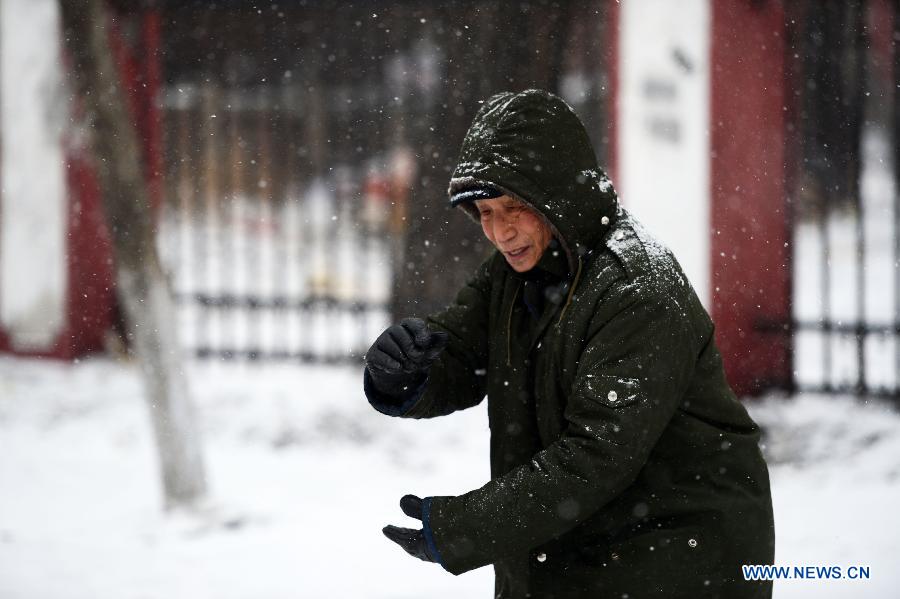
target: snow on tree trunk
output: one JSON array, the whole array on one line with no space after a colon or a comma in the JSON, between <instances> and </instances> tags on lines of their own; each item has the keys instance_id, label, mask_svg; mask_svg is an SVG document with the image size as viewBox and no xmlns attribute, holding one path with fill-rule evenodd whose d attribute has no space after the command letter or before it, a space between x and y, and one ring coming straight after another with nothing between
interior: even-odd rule
<instances>
[{"instance_id":1,"label":"snow on tree trunk","mask_svg":"<svg viewBox=\"0 0 900 599\"><path fill-rule=\"evenodd\" d=\"M204 472L193 407L190 397L188 382L183 370L184 363L175 329L175 311L169 287L157 259L135 270L126 266L118 267L116 275L118 295L122 304L134 353L140 365L156 438L167 508L192 503L205 493Z\"/></svg>"},{"instance_id":2,"label":"snow on tree trunk","mask_svg":"<svg viewBox=\"0 0 900 599\"><path fill-rule=\"evenodd\" d=\"M105 218L112 238L116 267L117 294L122 307L129 340L142 371L146 397L152 418L159 456L166 508L192 504L205 494L205 479L200 447L184 364L176 333L175 311L168 283L161 267L156 249L148 188L142 170L141 157L134 125L127 110L121 83L110 49L108 19L103 0L60 0L62 26L66 45L72 62L69 73L74 79L77 100L72 103L83 108L97 170Z\"/></svg>"}]
</instances>

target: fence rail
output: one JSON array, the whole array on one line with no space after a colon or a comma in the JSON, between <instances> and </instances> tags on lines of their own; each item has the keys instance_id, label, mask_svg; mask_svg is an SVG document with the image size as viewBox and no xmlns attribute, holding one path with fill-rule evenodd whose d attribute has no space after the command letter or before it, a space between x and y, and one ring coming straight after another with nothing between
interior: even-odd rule
<instances>
[{"instance_id":1,"label":"fence rail","mask_svg":"<svg viewBox=\"0 0 900 599\"><path fill-rule=\"evenodd\" d=\"M352 166L336 165L322 175L310 168L311 154L323 133L314 131L317 114L284 102L285 92L257 90L248 101L246 89L237 95L212 83L199 88L175 85L166 91L165 113L168 153L165 196L157 240L179 305L179 328L185 346L202 359L291 360L333 362L358 360L376 334L386 326L393 273L397 212L404 207L385 182L399 150L386 147Z\"/></svg>"},{"instance_id":2,"label":"fence rail","mask_svg":"<svg viewBox=\"0 0 900 599\"><path fill-rule=\"evenodd\" d=\"M790 325L794 341L794 388L799 391L851 394L900 398L900 249L896 246L900 227L900 198L895 189L892 153L888 144L892 135L890 129L872 124L863 131L860 195L851 206L826 206L821 214L799 220L794 225L794 300L793 319Z\"/></svg>"}]
</instances>

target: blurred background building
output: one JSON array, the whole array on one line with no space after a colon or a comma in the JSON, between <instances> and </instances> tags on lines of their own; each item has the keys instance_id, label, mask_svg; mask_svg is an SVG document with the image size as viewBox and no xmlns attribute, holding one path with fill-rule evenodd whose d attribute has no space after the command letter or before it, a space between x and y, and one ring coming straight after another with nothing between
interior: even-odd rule
<instances>
[{"instance_id":1,"label":"blurred background building","mask_svg":"<svg viewBox=\"0 0 900 599\"><path fill-rule=\"evenodd\" d=\"M889 0L838 2L607 0L424 3L407 1L250 3L249 1L110 2L114 23L111 42L142 146L147 184L153 198L160 250L177 300L182 341L199 359L337 361L358 360L376 334L393 318L426 314L445 305L489 250L476 226L447 207L446 187L463 136L481 101L499 91L541 87L561 94L584 120L603 166L609 171L625 205L674 250L714 320L730 380L741 394L779 388L897 395L900 388L900 204L897 199L898 13ZM56 4L53 0L4 0L0 7L0 182L0 351L68 359L121 345L109 242L84 137L89 126L67 88Z\"/></svg>"}]
</instances>

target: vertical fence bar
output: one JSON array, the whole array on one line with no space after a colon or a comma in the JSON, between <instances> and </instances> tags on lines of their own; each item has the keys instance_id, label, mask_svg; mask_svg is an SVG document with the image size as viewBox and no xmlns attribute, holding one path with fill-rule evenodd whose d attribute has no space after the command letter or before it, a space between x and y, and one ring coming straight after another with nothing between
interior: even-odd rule
<instances>
[{"instance_id":1,"label":"vertical fence bar","mask_svg":"<svg viewBox=\"0 0 900 599\"><path fill-rule=\"evenodd\" d=\"M260 330L259 347L260 355L265 355L272 350L273 326L273 285L272 260L275 224L272 215L271 119L272 112L271 99L268 87L263 85L259 93L258 131L259 141L259 172L256 183L259 200L259 224L258 228L259 266L259 274L257 294L259 299L257 312Z\"/></svg>"},{"instance_id":2,"label":"vertical fence bar","mask_svg":"<svg viewBox=\"0 0 900 599\"><path fill-rule=\"evenodd\" d=\"M299 220L300 214L299 197L302 183L297 173L298 168L297 161L303 141L297 135L298 108L299 98L296 85L292 85L286 92L285 101L286 108L283 126L286 134L284 158L285 170L285 195L283 205L283 227L285 243L284 254L284 280L287 309L285 324L285 349L288 355L292 357L299 355L299 349L297 341L299 320L301 283L300 278L300 266L302 258L299 235Z\"/></svg>"},{"instance_id":3,"label":"vertical fence bar","mask_svg":"<svg viewBox=\"0 0 900 599\"><path fill-rule=\"evenodd\" d=\"M831 307L830 294L831 290L830 279L830 267L831 263L829 225L831 210L828 198L822 197L822 211L819 224L822 247L821 273L820 277L821 285L821 308L822 312L821 319L823 373L823 385L827 393L835 389L833 385L832 360Z\"/></svg>"},{"instance_id":4,"label":"vertical fence bar","mask_svg":"<svg viewBox=\"0 0 900 599\"><path fill-rule=\"evenodd\" d=\"M288 238L286 225L287 185L287 177L285 155L287 147L285 129L289 116L286 106L286 99L283 86L279 94L279 99L273 108L273 120L271 124L274 137L273 172L272 190L273 198L273 258L272 262L273 294L276 299L273 317L274 328L272 341L274 355L285 358L289 353L287 339L287 317L289 306L286 277L287 269L287 262L286 258Z\"/></svg>"},{"instance_id":5,"label":"vertical fence bar","mask_svg":"<svg viewBox=\"0 0 900 599\"><path fill-rule=\"evenodd\" d=\"M245 170L247 159L243 130L245 99L238 90L231 90L229 113L229 173L231 189L229 211L229 269L230 273L229 300L229 337L227 342L226 357L232 358L238 355L241 348L246 342L246 326L245 311L241 300L246 292L246 246L244 222L247 199Z\"/></svg>"},{"instance_id":6,"label":"vertical fence bar","mask_svg":"<svg viewBox=\"0 0 900 599\"><path fill-rule=\"evenodd\" d=\"M177 239L176 268L176 294L188 301L182 301L176 312L183 317L183 322L193 324L193 317L191 290L192 239L190 233L191 207L191 199L193 192L190 125L190 94L181 89L176 97L176 101L171 109L175 111L176 133L176 154L175 195L177 215L175 220L176 228L173 237ZM183 344L193 350L196 346L193 326L184 328L178 327L180 331L190 331L190 336L182 332L181 340Z\"/></svg>"},{"instance_id":7,"label":"vertical fence bar","mask_svg":"<svg viewBox=\"0 0 900 599\"><path fill-rule=\"evenodd\" d=\"M856 255L857 262L856 275L857 324L855 333L856 343L857 369L856 392L862 394L867 392L868 386L866 377L865 342L867 335L867 320L865 306L866 264L865 231L865 208L860 187L858 184L855 196L856 212L855 233Z\"/></svg>"},{"instance_id":8,"label":"vertical fence bar","mask_svg":"<svg viewBox=\"0 0 900 599\"><path fill-rule=\"evenodd\" d=\"M244 247L245 258L247 267L245 285L242 295L244 310L244 317L247 322L247 336L243 354L252 362L258 358L261 346L261 332L260 311L257 304L258 298L258 286L261 280L261 256L259 240L260 218L260 192L258 183L260 175L260 146L261 138L259 129L260 105L260 95L258 91L248 99L248 109L247 113L248 127L247 139L249 150L247 157L249 163L248 170L247 203L243 228L245 242Z\"/></svg>"},{"instance_id":9,"label":"vertical fence bar","mask_svg":"<svg viewBox=\"0 0 900 599\"><path fill-rule=\"evenodd\" d=\"M170 291L173 296L173 309L172 316L175 320L175 329L179 344L183 346L183 339L181 335L181 312L178 300L178 289L181 263L180 258L181 250L178 223L177 172L177 153L161 153L158 174L158 187L160 191L160 208L156 238L156 243L163 266L171 286ZM168 103L171 98L164 92L157 107L160 114L161 133L160 138L160 148L171 147L178 148L178 120L166 118L165 111L172 112Z\"/></svg>"},{"instance_id":10,"label":"vertical fence bar","mask_svg":"<svg viewBox=\"0 0 900 599\"><path fill-rule=\"evenodd\" d=\"M323 203L327 201L324 196L328 193L325 175L328 123L328 113L322 93L323 80L318 77L318 73L312 72L310 76L310 84L309 89L306 139L312 166L312 177L305 200L305 220L308 243L308 288L305 314L306 324L306 350L311 359L320 350L317 338L320 327L320 314L322 310L322 298L324 293L320 260L322 224L324 208Z\"/></svg>"},{"instance_id":11,"label":"vertical fence bar","mask_svg":"<svg viewBox=\"0 0 900 599\"><path fill-rule=\"evenodd\" d=\"M858 88L849 92L856 96L854 104L856 127L855 153L856 155L853 185L853 194L856 211L855 238L857 267L856 272L856 291L857 313L856 342L857 370L856 394L865 394L869 389L866 376L866 357L865 342L867 337L866 298L866 247L865 224L865 202L862 196L862 186L861 182L865 152L863 139L866 126L867 99L869 90L868 63L868 37L866 33L867 12L868 2L862 2L857 6L860 13L856 22L857 32L854 40L856 44L853 56L859 71Z\"/></svg>"},{"instance_id":12,"label":"vertical fence bar","mask_svg":"<svg viewBox=\"0 0 900 599\"><path fill-rule=\"evenodd\" d=\"M220 165L218 128L218 90L214 84L208 82L203 88L203 113L200 118L204 128L203 138L205 159L204 167L205 181L204 187L205 231L205 253L204 257L205 277L204 295L208 298L216 298L221 294L219 255L220 220L219 213L221 188L219 181ZM220 330L219 309L209 301L203 308L205 313L204 320L207 326L204 347L211 349L217 346Z\"/></svg>"},{"instance_id":13,"label":"vertical fence bar","mask_svg":"<svg viewBox=\"0 0 900 599\"><path fill-rule=\"evenodd\" d=\"M208 122L202 118L205 107L206 91L201 88L197 104L195 128L198 134L196 140L198 156L196 177L197 185L197 201L190 216L190 227L194 240L195 259L192 264L194 275L194 295L191 299L196 311L196 319L195 336L198 355L202 356L208 345L210 327L207 308L198 300L206 293L208 285L208 265L207 232L205 228L208 215L208 205L204 202L207 195L208 175L206 167L209 163L207 155L209 141Z\"/></svg>"},{"instance_id":14,"label":"vertical fence bar","mask_svg":"<svg viewBox=\"0 0 900 599\"><path fill-rule=\"evenodd\" d=\"M276 107L276 118L274 127L275 139L273 147L275 152L274 161L277 186L275 190L275 207L274 216L276 240L274 259L275 294L278 299L276 310L276 332L275 344L277 353L282 356L289 357L287 324L290 305L287 278L287 249L289 232L287 228L286 209L288 197L287 180L287 163L285 156L288 148L287 127L290 117L286 103L283 86Z\"/></svg>"}]
</instances>

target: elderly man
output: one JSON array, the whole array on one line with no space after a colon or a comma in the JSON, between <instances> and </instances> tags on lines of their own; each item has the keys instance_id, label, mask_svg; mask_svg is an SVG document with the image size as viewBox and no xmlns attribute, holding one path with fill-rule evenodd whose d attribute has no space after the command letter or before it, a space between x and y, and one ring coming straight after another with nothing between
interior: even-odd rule
<instances>
[{"instance_id":1,"label":"elderly man","mask_svg":"<svg viewBox=\"0 0 900 599\"><path fill-rule=\"evenodd\" d=\"M581 121L562 100L541 90L498 94L484 103L466 137L449 189L451 201L477 220L495 249L446 309L423 320L409 318L387 329L367 352L363 386L371 405L387 415L414 418L441 416L488 400L491 482L460 496L402 497L400 505L405 514L423 521L421 530L386 526L383 532L412 555L458 574L492 563L496 574L496 598L675 597L771 597L771 583L743 581L740 565L773 563L774 533L768 471L758 446L759 430L728 386L709 317L672 254L619 205L615 191L598 164Z\"/></svg>"}]
</instances>

